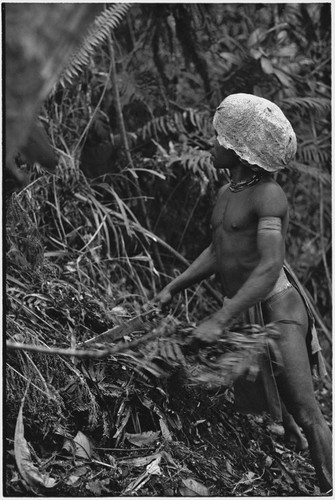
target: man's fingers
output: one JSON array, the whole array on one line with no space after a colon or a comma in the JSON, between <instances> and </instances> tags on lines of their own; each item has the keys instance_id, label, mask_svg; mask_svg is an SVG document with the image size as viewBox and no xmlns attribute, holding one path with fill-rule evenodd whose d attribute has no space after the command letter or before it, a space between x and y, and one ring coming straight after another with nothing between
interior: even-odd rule
<instances>
[{"instance_id":1,"label":"man's fingers","mask_svg":"<svg viewBox=\"0 0 335 500\"><path fill-rule=\"evenodd\" d=\"M197 339L205 345L212 344L218 341L222 335L224 329L215 321L211 320L208 320L198 326L194 331L192 335L195 339Z\"/></svg>"}]
</instances>

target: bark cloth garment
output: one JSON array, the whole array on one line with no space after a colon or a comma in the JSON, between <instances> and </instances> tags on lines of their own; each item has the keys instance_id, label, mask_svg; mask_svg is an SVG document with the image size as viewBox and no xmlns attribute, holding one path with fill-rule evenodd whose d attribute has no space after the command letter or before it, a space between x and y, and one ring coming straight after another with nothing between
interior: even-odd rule
<instances>
[{"instance_id":1,"label":"bark cloth garment","mask_svg":"<svg viewBox=\"0 0 335 500\"><path fill-rule=\"evenodd\" d=\"M242 377L234 383L235 401L235 406L236 410L242 413L258 413L267 412L275 420L282 420L282 413L279 395L274 375L273 364L270 357L270 351L267 347L267 352L261 356L259 373L255 381L249 381L246 377ZM319 343L312 313L306 299L304 291L299 283L295 279L285 265L282 270L279 278L274 288L263 302L264 304L270 303L272 298L277 297L279 293L283 294L293 286L298 290L305 304L306 309L308 313L309 325L306 341L311 367L317 376L322 377L326 375L326 371L320 345ZM244 314L244 320L246 324L257 324L264 325L261 303L258 303Z\"/></svg>"}]
</instances>

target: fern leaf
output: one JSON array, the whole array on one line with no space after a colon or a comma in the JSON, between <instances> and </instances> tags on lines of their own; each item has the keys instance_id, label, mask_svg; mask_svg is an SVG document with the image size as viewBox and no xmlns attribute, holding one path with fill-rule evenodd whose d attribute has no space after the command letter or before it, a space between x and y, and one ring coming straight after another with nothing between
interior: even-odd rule
<instances>
[{"instance_id":1,"label":"fern leaf","mask_svg":"<svg viewBox=\"0 0 335 500\"><path fill-rule=\"evenodd\" d=\"M326 172L319 170L321 169L314 166L304 164L297 161L295 161L291 163L292 168L296 169L300 173L304 175L308 175L313 178L317 180L321 180L321 183L330 185L331 183L331 175Z\"/></svg>"},{"instance_id":2,"label":"fern leaf","mask_svg":"<svg viewBox=\"0 0 335 500\"><path fill-rule=\"evenodd\" d=\"M298 112L303 115L306 111L310 112L314 112L320 115L331 111L331 103L330 99L326 98L318 97L292 97L281 100L280 105L284 110L288 110L294 112Z\"/></svg>"},{"instance_id":3,"label":"fern leaf","mask_svg":"<svg viewBox=\"0 0 335 500\"><path fill-rule=\"evenodd\" d=\"M73 73L74 67L77 72L79 72L86 66L98 47L104 43L110 35L111 31L115 30L122 21L130 8L130 4L117 4L105 10L98 16L96 18L88 33L79 49L74 54L71 59L69 64L63 73L60 79L60 84L64 86L65 82L71 84L73 79Z\"/></svg>"},{"instance_id":4,"label":"fern leaf","mask_svg":"<svg viewBox=\"0 0 335 500\"><path fill-rule=\"evenodd\" d=\"M191 170L194 174L199 175L202 181L204 181L206 177L209 180L217 180L217 172L213 166L209 152L190 147L187 151L179 155L178 154L170 155L168 166L180 162L183 167L187 170Z\"/></svg>"},{"instance_id":5,"label":"fern leaf","mask_svg":"<svg viewBox=\"0 0 335 500\"><path fill-rule=\"evenodd\" d=\"M172 133L182 133L191 135L194 131L200 134L204 137L210 137L212 134L212 126L209 118L207 114L191 109L181 112L175 112L171 115L166 115L155 118L151 120L143 127L136 131L136 135L144 140L149 137L149 138L156 134L160 134L168 136Z\"/></svg>"},{"instance_id":6,"label":"fern leaf","mask_svg":"<svg viewBox=\"0 0 335 500\"><path fill-rule=\"evenodd\" d=\"M305 163L309 163L322 164L330 162L331 157L330 154L330 149L327 144L324 144L312 142L306 142L298 146L298 157Z\"/></svg>"}]
</instances>

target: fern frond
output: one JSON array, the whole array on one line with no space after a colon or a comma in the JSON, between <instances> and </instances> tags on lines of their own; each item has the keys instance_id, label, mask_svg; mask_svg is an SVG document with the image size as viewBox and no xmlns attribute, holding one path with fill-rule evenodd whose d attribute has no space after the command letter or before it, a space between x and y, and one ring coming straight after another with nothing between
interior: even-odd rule
<instances>
[{"instance_id":1,"label":"fern frond","mask_svg":"<svg viewBox=\"0 0 335 500\"><path fill-rule=\"evenodd\" d=\"M312 142L308 141L298 146L298 158L302 160L304 164L305 163L313 163L317 165L330 162L331 158L330 147L326 144Z\"/></svg>"},{"instance_id":2,"label":"fern frond","mask_svg":"<svg viewBox=\"0 0 335 500\"><path fill-rule=\"evenodd\" d=\"M319 114L323 114L329 112L331 109L331 100L327 98L317 97L292 97L281 100L280 105L282 109L294 112L298 112L299 114L303 114L307 111L312 112Z\"/></svg>"},{"instance_id":3,"label":"fern frond","mask_svg":"<svg viewBox=\"0 0 335 500\"><path fill-rule=\"evenodd\" d=\"M144 140L148 138L154 137L158 134L167 136L178 133L185 134L190 134L195 131L205 137L211 137L213 133L211 122L207 113L202 112L192 109L188 109L182 112L177 112L154 118L155 119L149 121L145 126L137 130L136 134Z\"/></svg>"},{"instance_id":4,"label":"fern frond","mask_svg":"<svg viewBox=\"0 0 335 500\"><path fill-rule=\"evenodd\" d=\"M122 21L127 13L131 5L126 3L124 4L116 4L105 10L98 16L96 18L89 30L88 34L85 38L80 47L73 55L60 80L60 84L64 85L66 81L67 83L71 84L73 79L76 77L89 62L90 58L94 55L96 49L104 43L112 31L116 29Z\"/></svg>"},{"instance_id":5,"label":"fern frond","mask_svg":"<svg viewBox=\"0 0 335 500\"><path fill-rule=\"evenodd\" d=\"M199 174L202 178L204 173L207 178L217 180L217 172L213 166L209 152L190 147L187 152L184 152L179 155L175 154L170 156L168 166L178 162L183 166L185 170L189 170L195 174Z\"/></svg>"},{"instance_id":6,"label":"fern frond","mask_svg":"<svg viewBox=\"0 0 335 500\"><path fill-rule=\"evenodd\" d=\"M298 161L294 161L289 165L293 168L296 169L300 173L304 175L307 175L311 177L316 180L321 180L322 183L330 185L331 183L331 177L328 173L323 171L319 168L311 165L307 165L299 162Z\"/></svg>"}]
</instances>

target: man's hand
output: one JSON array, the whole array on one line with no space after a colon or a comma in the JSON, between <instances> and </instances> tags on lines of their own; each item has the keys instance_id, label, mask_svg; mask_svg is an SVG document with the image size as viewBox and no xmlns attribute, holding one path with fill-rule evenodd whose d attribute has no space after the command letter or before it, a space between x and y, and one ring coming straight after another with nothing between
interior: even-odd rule
<instances>
[{"instance_id":1,"label":"man's hand","mask_svg":"<svg viewBox=\"0 0 335 500\"><path fill-rule=\"evenodd\" d=\"M154 302L158 303L161 307L166 307L171 301L173 297L173 296L170 290L169 286L167 286L155 297Z\"/></svg>"},{"instance_id":2,"label":"man's hand","mask_svg":"<svg viewBox=\"0 0 335 500\"><path fill-rule=\"evenodd\" d=\"M209 344L214 343L219 340L222 336L228 325L230 321L229 321L224 312L220 310L209 318L203 322L196 328L192 334L193 338L205 343Z\"/></svg>"}]
</instances>

